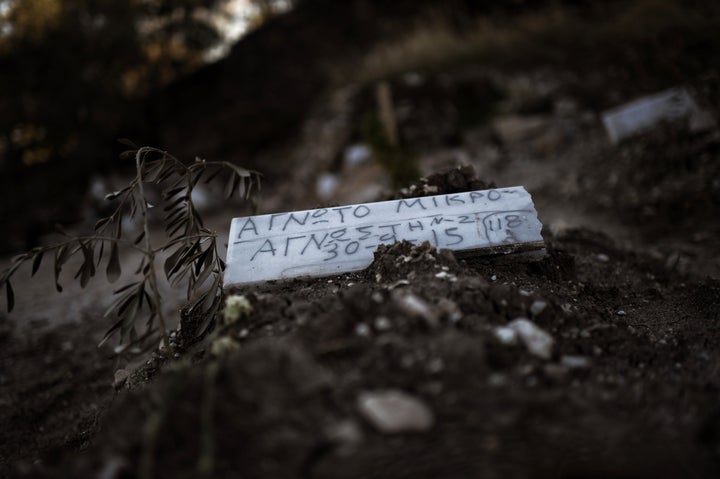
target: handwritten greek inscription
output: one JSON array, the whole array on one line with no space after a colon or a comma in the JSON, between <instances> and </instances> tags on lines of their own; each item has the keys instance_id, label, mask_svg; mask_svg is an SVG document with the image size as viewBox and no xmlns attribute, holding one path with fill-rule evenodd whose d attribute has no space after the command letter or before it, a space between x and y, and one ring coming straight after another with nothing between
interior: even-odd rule
<instances>
[{"instance_id":1,"label":"handwritten greek inscription","mask_svg":"<svg viewBox=\"0 0 720 479\"><path fill-rule=\"evenodd\" d=\"M302 211L253 216L233 219L229 239L225 284L230 285L301 276L322 276L363 269L372 262L374 249L379 245L405 240L417 243L427 241L439 248L446 248L462 252L511 244L534 244L542 242L541 227L531 197L523 187L497 189Z\"/></svg>"}]
</instances>

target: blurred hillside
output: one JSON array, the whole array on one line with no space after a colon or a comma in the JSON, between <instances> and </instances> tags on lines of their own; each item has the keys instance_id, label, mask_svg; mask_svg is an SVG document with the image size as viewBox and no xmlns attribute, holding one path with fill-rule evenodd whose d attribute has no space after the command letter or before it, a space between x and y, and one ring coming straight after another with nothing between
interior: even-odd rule
<instances>
[{"instance_id":1,"label":"blurred hillside","mask_svg":"<svg viewBox=\"0 0 720 479\"><path fill-rule=\"evenodd\" d=\"M466 130L490 120L498 99L508 93L501 77L466 75L471 69L504 73L545 69L554 80L561 78L565 95L594 113L641 94L676 85L689 85L698 91L706 107L717 108L720 89L718 81L720 6L712 1L644 0L591 2L582 0L431 1L329 0L298 0L289 12L271 17L238 42L225 59L206 65L205 53L218 45L221 35L214 20L227 1L199 2L193 0L69 2L42 0L25 1L26 10L13 8L14 1L0 2L5 22L0 53L0 84L7 93L0 102L0 169L3 193L2 215L6 220L6 235L0 246L5 251L31 246L55 222L71 223L81 218L82 205L88 201L87 184L93 175L123 168L114 139L124 137L163 148L190 162L195 156L232 161L261 170L271 179L297 174L300 169L329 168L351 141L373 142L361 123L376 112L374 88L378 81L389 80L398 98L423 113L399 124L400 142L415 150L459 142ZM321 155L308 155L308 117L323 108L335 133L323 139L325 150ZM403 96L401 84L408 75L444 74L447 78ZM345 125L337 127L338 113L329 106L338 90L347 95ZM530 94L522 108L531 113L550 107Z\"/></svg>"}]
</instances>

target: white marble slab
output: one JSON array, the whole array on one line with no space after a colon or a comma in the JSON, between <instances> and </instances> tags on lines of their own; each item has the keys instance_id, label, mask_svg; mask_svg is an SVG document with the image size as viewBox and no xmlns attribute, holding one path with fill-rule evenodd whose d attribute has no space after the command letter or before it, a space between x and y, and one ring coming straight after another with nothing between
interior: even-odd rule
<instances>
[{"instance_id":1,"label":"white marble slab","mask_svg":"<svg viewBox=\"0 0 720 479\"><path fill-rule=\"evenodd\" d=\"M615 144L625 139L647 130L662 121L674 120L688 118L699 111L697 104L687 90L680 88L674 88L653 95L640 98L631 102L603 112L602 120L611 141Z\"/></svg>"},{"instance_id":2,"label":"white marble slab","mask_svg":"<svg viewBox=\"0 0 720 479\"><path fill-rule=\"evenodd\" d=\"M230 228L225 286L304 276L323 276L364 269L372 263L374 250L381 244L389 244L402 240L407 240L416 244L427 241L437 247L468 253L484 248L483 252L508 250L511 245L542 247L541 227L530 195L522 186L487 190L283 213L234 218Z\"/></svg>"}]
</instances>

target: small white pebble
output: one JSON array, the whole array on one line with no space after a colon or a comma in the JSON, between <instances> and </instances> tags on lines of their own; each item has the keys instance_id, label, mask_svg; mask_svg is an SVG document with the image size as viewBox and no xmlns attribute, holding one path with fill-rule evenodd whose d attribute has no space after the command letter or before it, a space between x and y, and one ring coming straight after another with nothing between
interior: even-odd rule
<instances>
[{"instance_id":1,"label":"small white pebble","mask_svg":"<svg viewBox=\"0 0 720 479\"><path fill-rule=\"evenodd\" d=\"M492 275L490 278L491 281L496 281L497 279L497 275Z\"/></svg>"},{"instance_id":2,"label":"small white pebble","mask_svg":"<svg viewBox=\"0 0 720 479\"><path fill-rule=\"evenodd\" d=\"M368 325L364 323L360 323L356 325L355 329L355 333L359 336L366 337L370 335L370 329Z\"/></svg>"},{"instance_id":3,"label":"small white pebble","mask_svg":"<svg viewBox=\"0 0 720 479\"><path fill-rule=\"evenodd\" d=\"M546 308L547 306L547 302L540 300L536 300L531 304L530 308L530 312L533 316L537 316L541 314Z\"/></svg>"},{"instance_id":4,"label":"small white pebble","mask_svg":"<svg viewBox=\"0 0 720 479\"><path fill-rule=\"evenodd\" d=\"M390 320L386 317L385 316L381 316L377 318L376 317L374 324L376 329L380 331L385 331L391 328L391 324Z\"/></svg>"},{"instance_id":5,"label":"small white pebble","mask_svg":"<svg viewBox=\"0 0 720 479\"><path fill-rule=\"evenodd\" d=\"M591 365L591 361L587 358L583 356L571 355L565 355L561 357L560 362L561 365L571 369L575 369L586 368Z\"/></svg>"},{"instance_id":6,"label":"small white pebble","mask_svg":"<svg viewBox=\"0 0 720 479\"><path fill-rule=\"evenodd\" d=\"M513 345L517 344L517 340L518 336L516 331L508 327L501 327L494 328L493 332L495 336L502 344L509 345Z\"/></svg>"}]
</instances>

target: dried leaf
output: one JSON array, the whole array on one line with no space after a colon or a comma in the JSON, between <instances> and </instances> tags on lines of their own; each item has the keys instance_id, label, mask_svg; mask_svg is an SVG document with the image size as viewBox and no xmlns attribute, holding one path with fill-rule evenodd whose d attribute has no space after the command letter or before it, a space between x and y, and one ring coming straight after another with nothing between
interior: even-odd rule
<instances>
[{"instance_id":1,"label":"dried leaf","mask_svg":"<svg viewBox=\"0 0 720 479\"><path fill-rule=\"evenodd\" d=\"M231 175L226 184L224 192L224 198L227 199L231 198L238 186L240 179L240 177L235 174Z\"/></svg>"},{"instance_id":2,"label":"dried leaf","mask_svg":"<svg viewBox=\"0 0 720 479\"><path fill-rule=\"evenodd\" d=\"M62 225L61 225L57 223L54 226L55 231L60 234L67 237L69 235Z\"/></svg>"},{"instance_id":3,"label":"dried leaf","mask_svg":"<svg viewBox=\"0 0 720 479\"><path fill-rule=\"evenodd\" d=\"M167 258L164 263L164 271L167 279L169 280L171 275L171 271L173 271L177 262L184 252L185 252L188 247L184 246L179 247L174 253Z\"/></svg>"},{"instance_id":4,"label":"dried leaf","mask_svg":"<svg viewBox=\"0 0 720 479\"><path fill-rule=\"evenodd\" d=\"M187 227L187 223L185 222L181 222L171 230L167 233L170 238L175 238L176 233L178 233L184 226Z\"/></svg>"},{"instance_id":5,"label":"dried leaf","mask_svg":"<svg viewBox=\"0 0 720 479\"><path fill-rule=\"evenodd\" d=\"M81 241L79 241L82 249L84 260L80 268L76 277L80 274L80 280L81 288L85 287L89 281L90 278L95 275L94 256L92 246Z\"/></svg>"},{"instance_id":6,"label":"dried leaf","mask_svg":"<svg viewBox=\"0 0 720 479\"><path fill-rule=\"evenodd\" d=\"M96 263L97 267L99 267L103 257L105 241L100 241L99 244L100 244L98 253L97 257L97 261Z\"/></svg>"},{"instance_id":7,"label":"dried leaf","mask_svg":"<svg viewBox=\"0 0 720 479\"><path fill-rule=\"evenodd\" d=\"M178 186L180 187L171 188L164 190L162 194L163 200L167 200L171 198L177 194L185 190L186 190L186 186ZM182 195L185 196L187 195Z\"/></svg>"},{"instance_id":8,"label":"dried leaf","mask_svg":"<svg viewBox=\"0 0 720 479\"><path fill-rule=\"evenodd\" d=\"M138 286L138 282L134 282L126 285L117 290L114 291L113 294L118 294L134 286Z\"/></svg>"},{"instance_id":9,"label":"dried leaf","mask_svg":"<svg viewBox=\"0 0 720 479\"><path fill-rule=\"evenodd\" d=\"M241 177L250 177L251 175L251 171L231 163L226 163L228 167L235 171L236 174Z\"/></svg>"},{"instance_id":10,"label":"dried leaf","mask_svg":"<svg viewBox=\"0 0 720 479\"><path fill-rule=\"evenodd\" d=\"M136 151L132 150L127 150L121 153L120 153L119 157L124 160L130 159L136 156Z\"/></svg>"},{"instance_id":11,"label":"dried leaf","mask_svg":"<svg viewBox=\"0 0 720 479\"><path fill-rule=\"evenodd\" d=\"M135 143L130 140L126 138L121 138L117 140L119 143L134 149L138 151L139 148Z\"/></svg>"},{"instance_id":12,"label":"dried leaf","mask_svg":"<svg viewBox=\"0 0 720 479\"><path fill-rule=\"evenodd\" d=\"M108 263L106 270L106 275L109 282L113 283L117 281L121 274L121 268L119 258L119 254L117 242L113 242L110 251L110 255Z\"/></svg>"},{"instance_id":13,"label":"dried leaf","mask_svg":"<svg viewBox=\"0 0 720 479\"><path fill-rule=\"evenodd\" d=\"M222 168L216 168L216 170L209 175L204 181L204 183L208 183L218 176L223 170Z\"/></svg>"},{"instance_id":14,"label":"dried leaf","mask_svg":"<svg viewBox=\"0 0 720 479\"><path fill-rule=\"evenodd\" d=\"M94 230L97 231L109 222L112 218L113 217L104 217L106 218L101 218L101 219L97 221L94 227Z\"/></svg>"},{"instance_id":15,"label":"dried leaf","mask_svg":"<svg viewBox=\"0 0 720 479\"><path fill-rule=\"evenodd\" d=\"M165 159L160 160L154 160L146 164L146 169L144 177L149 182L156 183L160 173L165 165ZM156 175L151 178L154 173Z\"/></svg>"},{"instance_id":16,"label":"dried leaf","mask_svg":"<svg viewBox=\"0 0 720 479\"><path fill-rule=\"evenodd\" d=\"M37 272L41 264L44 253L44 251L40 250L34 255L32 265L31 276L34 276Z\"/></svg>"},{"instance_id":17,"label":"dried leaf","mask_svg":"<svg viewBox=\"0 0 720 479\"><path fill-rule=\"evenodd\" d=\"M119 329L123 321L123 318L121 318L115 322L108 330L103 337L103 339L98 343L98 347L102 347L113 334L113 333Z\"/></svg>"},{"instance_id":18,"label":"dried leaf","mask_svg":"<svg viewBox=\"0 0 720 479\"><path fill-rule=\"evenodd\" d=\"M114 237L119 239L122 235L122 221L123 219L122 212L119 212L118 216L116 220L115 225Z\"/></svg>"},{"instance_id":19,"label":"dried leaf","mask_svg":"<svg viewBox=\"0 0 720 479\"><path fill-rule=\"evenodd\" d=\"M206 281L209 276L214 270L215 269L207 265L201 272L197 277L197 279L195 285L198 286L202 286L202 284Z\"/></svg>"},{"instance_id":20,"label":"dried leaf","mask_svg":"<svg viewBox=\"0 0 720 479\"><path fill-rule=\"evenodd\" d=\"M66 261L68 257L68 250L67 245L64 245L57 250L55 256L54 273L54 277L57 292L62 292L62 287L59 282L59 276L63 266Z\"/></svg>"},{"instance_id":21,"label":"dried leaf","mask_svg":"<svg viewBox=\"0 0 720 479\"><path fill-rule=\"evenodd\" d=\"M182 203L188 200L186 195L183 195L178 198L174 199L173 202L167 205L163 208L163 211L169 211L173 209Z\"/></svg>"},{"instance_id":22,"label":"dried leaf","mask_svg":"<svg viewBox=\"0 0 720 479\"><path fill-rule=\"evenodd\" d=\"M7 307L7 311L10 312L13 310L15 302L14 299L14 292L10 281L6 279L5 285L6 289Z\"/></svg>"},{"instance_id":23,"label":"dried leaf","mask_svg":"<svg viewBox=\"0 0 720 479\"><path fill-rule=\"evenodd\" d=\"M108 201L114 200L115 199L120 196L123 192L122 190L118 190L107 194L104 199Z\"/></svg>"}]
</instances>

